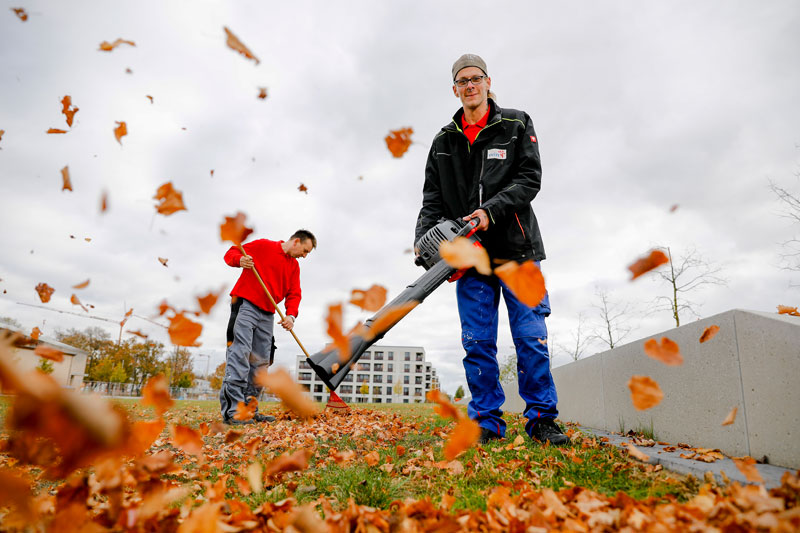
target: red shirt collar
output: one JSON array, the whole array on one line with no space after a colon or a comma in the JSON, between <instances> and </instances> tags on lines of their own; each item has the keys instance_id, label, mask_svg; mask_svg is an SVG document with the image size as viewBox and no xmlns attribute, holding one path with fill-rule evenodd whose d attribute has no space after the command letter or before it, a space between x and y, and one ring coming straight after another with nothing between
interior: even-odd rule
<instances>
[{"instance_id":1,"label":"red shirt collar","mask_svg":"<svg viewBox=\"0 0 800 533\"><path fill-rule=\"evenodd\" d=\"M482 118L478 120L476 124L468 124L465 118L465 114L462 114L461 120L462 124L462 128L467 129L465 128L472 127L476 127L481 129L486 126L487 122L488 122L489 114L492 109L488 108L487 111Z\"/></svg>"}]
</instances>

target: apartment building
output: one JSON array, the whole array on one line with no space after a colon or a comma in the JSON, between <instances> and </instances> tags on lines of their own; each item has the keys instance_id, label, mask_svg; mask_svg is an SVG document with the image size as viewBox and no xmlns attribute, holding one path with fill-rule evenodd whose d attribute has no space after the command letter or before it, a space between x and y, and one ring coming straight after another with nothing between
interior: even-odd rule
<instances>
[{"instance_id":1,"label":"apartment building","mask_svg":"<svg viewBox=\"0 0 800 533\"><path fill-rule=\"evenodd\" d=\"M424 402L427 391L440 388L436 371L429 362L425 362L425 349L420 346L381 346L375 345L365 352L336 390L337 394L347 403L407 403ZM328 402L328 389L310 367L303 355L297 355L296 368L296 375L298 383L308 390L313 400L319 402Z\"/></svg>"}]
</instances>

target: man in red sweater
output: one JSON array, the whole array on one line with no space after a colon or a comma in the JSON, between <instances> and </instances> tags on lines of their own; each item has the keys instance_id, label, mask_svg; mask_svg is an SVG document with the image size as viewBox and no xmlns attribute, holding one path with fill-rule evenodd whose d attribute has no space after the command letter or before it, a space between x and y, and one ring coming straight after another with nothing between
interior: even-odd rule
<instances>
[{"instance_id":1,"label":"man in red sweater","mask_svg":"<svg viewBox=\"0 0 800 533\"><path fill-rule=\"evenodd\" d=\"M225 374L220 392L221 411L224 422L228 424L249 424L254 420L258 422L271 422L275 418L257 412L252 420L242 421L233 419L239 402L249 403L251 397L257 398L262 390L254 384L255 373L271 364L271 349L273 345L273 321L275 310L251 269L256 269L277 304L285 299L285 319L278 322L284 329L291 330L297 317L301 294L298 258L305 258L316 246L316 239L311 232L302 229L297 231L286 241L274 241L260 239L244 244L245 256L233 245L225 255L224 260L230 267L242 267L243 271L230 294L232 298Z\"/></svg>"}]
</instances>

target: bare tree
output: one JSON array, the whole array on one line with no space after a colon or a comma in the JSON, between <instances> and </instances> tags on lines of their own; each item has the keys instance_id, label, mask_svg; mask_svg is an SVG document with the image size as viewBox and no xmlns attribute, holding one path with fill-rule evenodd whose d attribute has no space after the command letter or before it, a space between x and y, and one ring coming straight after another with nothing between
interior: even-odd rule
<instances>
[{"instance_id":1,"label":"bare tree","mask_svg":"<svg viewBox=\"0 0 800 533\"><path fill-rule=\"evenodd\" d=\"M769 187L783 205L784 209L783 216L792 220L796 223L800 223L800 197L796 194L789 191L779 186L770 180ZM787 270L800 271L800 238L795 237L781 243L784 252L779 254L784 262L782 268ZM800 178L800 174L796 175Z\"/></svg>"},{"instance_id":2,"label":"bare tree","mask_svg":"<svg viewBox=\"0 0 800 533\"><path fill-rule=\"evenodd\" d=\"M595 295L598 301L593 306L598 312L600 324L594 330L592 337L598 339L612 349L616 346L629 335L632 329L628 322L631 311L630 304L613 301L606 289L596 288Z\"/></svg>"},{"instance_id":3,"label":"bare tree","mask_svg":"<svg viewBox=\"0 0 800 533\"><path fill-rule=\"evenodd\" d=\"M677 326L680 326L680 314L686 312L699 317L699 315L695 310L698 304L689 300L684 294L696 291L708 285L727 285L727 280L719 276L722 267L714 265L699 255L696 249L692 248L676 259L671 255L671 249L667 247L669 261L668 267L656 270L657 275L667 282L670 289L670 296L660 296L656 298L657 310L670 310Z\"/></svg>"},{"instance_id":4,"label":"bare tree","mask_svg":"<svg viewBox=\"0 0 800 533\"><path fill-rule=\"evenodd\" d=\"M564 351L576 362L585 352L591 340L591 336L587 335L586 330L586 317L584 312L580 312L578 315L578 321L577 328L572 331L571 336L571 343L568 345L559 345L559 348Z\"/></svg>"}]
</instances>

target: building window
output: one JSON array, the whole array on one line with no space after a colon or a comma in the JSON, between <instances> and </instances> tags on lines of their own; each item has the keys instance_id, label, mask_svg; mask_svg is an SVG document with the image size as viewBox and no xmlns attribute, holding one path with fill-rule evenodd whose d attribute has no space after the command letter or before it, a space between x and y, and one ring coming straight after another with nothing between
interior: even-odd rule
<instances>
[{"instance_id":1,"label":"building window","mask_svg":"<svg viewBox=\"0 0 800 533\"><path fill-rule=\"evenodd\" d=\"M382 394L382 387L378 386L374 386L373 389L373 395L378 395Z\"/></svg>"},{"instance_id":2,"label":"building window","mask_svg":"<svg viewBox=\"0 0 800 533\"><path fill-rule=\"evenodd\" d=\"M312 374L308 372L303 372L299 373L299 380L303 381L305 380L309 380L313 379L311 377Z\"/></svg>"},{"instance_id":3,"label":"building window","mask_svg":"<svg viewBox=\"0 0 800 533\"><path fill-rule=\"evenodd\" d=\"M351 385L341 385L338 391L344 394L351 394L353 391L353 386Z\"/></svg>"},{"instance_id":4,"label":"building window","mask_svg":"<svg viewBox=\"0 0 800 533\"><path fill-rule=\"evenodd\" d=\"M377 360L383 360L383 352L381 351L377 351L376 350L374 359Z\"/></svg>"},{"instance_id":5,"label":"building window","mask_svg":"<svg viewBox=\"0 0 800 533\"><path fill-rule=\"evenodd\" d=\"M405 373L409 373L410 371L410 364L404 364L404 371Z\"/></svg>"},{"instance_id":6,"label":"building window","mask_svg":"<svg viewBox=\"0 0 800 533\"><path fill-rule=\"evenodd\" d=\"M404 355L404 359L405 361L409 361L411 360L411 356L410 352L405 352Z\"/></svg>"},{"instance_id":7,"label":"building window","mask_svg":"<svg viewBox=\"0 0 800 533\"><path fill-rule=\"evenodd\" d=\"M415 379L415 384L422 384L422 376L416 376Z\"/></svg>"},{"instance_id":8,"label":"building window","mask_svg":"<svg viewBox=\"0 0 800 533\"><path fill-rule=\"evenodd\" d=\"M369 381L369 375L367 374L357 374L356 379L356 381L360 383Z\"/></svg>"},{"instance_id":9,"label":"building window","mask_svg":"<svg viewBox=\"0 0 800 533\"><path fill-rule=\"evenodd\" d=\"M423 365L416 365L416 369L415 372L418 373L423 373Z\"/></svg>"},{"instance_id":10,"label":"building window","mask_svg":"<svg viewBox=\"0 0 800 533\"><path fill-rule=\"evenodd\" d=\"M393 363L388 363L387 371L389 372L393 372Z\"/></svg>"},{"instance_id":11,"label":"building window","mask_svg":"<svg viewBox=\"0 0 800 533\"><path fill-rule=\"evenodd\" d=\"M390 351L388 353L388 358L387 358L389 361L393 361L394 357L394 352Z\"/></svg>"},{"instance_id":12,"label":"building window","mask_svg":"<svg viewBox=\"0 0 800 533\"><path fill-rule=\"evenodd\" d=\"M370 369L370 363L358 363L358 365L357 370L362 371L369 371Z\"/></svg>"},{"instance_id":13,"label":"building window","mask_svg":"<svg viewBox=\"0 0 800 533\"><path fill-rule=\"evenodd\" d=\"M403 403L409 403L409 399L408 398L404 398L403 401Z\"/></svg>"},{"instance_id":14,"label":"building window","mask_svg":"<svg viewBox=\"0 0 800 533\"><path fill-rule=\"evenodd\" d=\"M424 356L423 353L419 352L417 352L416 355L416 361L422 361L424 360Z\"/></svg>"},{"instance_id":15,"label":"building window","mask_svg":"<svg viewBox=\"0 0 800 533\"><path fill-rule=\"evenodd\" d=\"M375 398L374 402L377 403L382 403L382 399L380 398Z\"/></svg>"},{"instance_id":16,"label":"building window","mask_svg":"<svg viewBox=\"0 0 800 533\"><path fill-rule=\"evenodd\" d=\"M323 392L323 388L322 384L315 384L314 387L314 391L315 393L319 393Z\"/></svg>"},{"instance_id":17,"label":"building window","mask_svg":"<svg viewBox=\"0 0 800 533\"><path fill-rule=\"evenodd\" d=\"M382 372L383 370L383 363L374 363L373 368L374 371L378 372Z\"/></svg>"},{"instance_id":18,"label":"building window","mask_svg":"<svg viewBox=\"0 0 800 533\"><path fill-rule=\"evenodd\" d=\"M403 387L403 394L404 396L408 396L409 394L409 388L407 387Z\"/></svg>"},{"instance_id":19,"label":"building window","mask_svg":"<svg viewBox=\"0 0 800 533\"><path fill-rule=\"evenodd\" d=\"M310 392L310 385L306 384L300 384L302 389L306 392Z\"/></svg>"},{"instance_id":20,"label":"building window","mask_svg":"<svg viewBox=\"0 0 800 533\"><path fill-rule=\"evenodd\" d=\"M392 383L393 381L393 377L392 375L388 375L387 377L387 381L385 382L389 383Z\"/></svg>"},{"instance_id":21,"label":"building window","mask_svg":"<svg viewBox=\"0 0 800 533\"><path fill-rule=\"evenodd\" d=\"M410 383L409 379L410 379L408 375L404 376L403 377L403 382L404 384L408 384Z\"/></svg>"},{"instance_id":22,"label":"building window","mask_svg":"<svg viewBox=\"0 0 800 533\"><path fill-rule=\"evenodd\" d=\"M314 396L314 400L317 402L322 402L322 396Z\"/></svg>"},{"instance_id":23,"label":"building window","mask_svg":"<svg viewBox=\"0 0 800 533\"><path fill-rule=\"evenodd\" d=\"M346 397L342 397L342 400L346 403L351 403L352 401L352 397L348 396L344 396Z\"/></svg>"},{"instance_id":24,"label":"building window","mask_svg":"<svg viewBox=\"0 0 800 533\"><path fill-rule=\"evenodd\" d=\"M305 360L301 360L299 363L299 368L304 369L310 369L310 367L309 363Z\"/></svg>"},{"instance_id":25,"label":"building window","mask_svg":"<svg viewBox=\"0 0 800 533\"><path fill-rule=\"evenodd\" d=\"M365 360L369 360L371 359L371 355L369 351L367 351L362 355L361 359Z\"/></svg>"},{"instance_id":26,"label":"building window","mask_svg":"<svg viewBox=\"0 0 800 533\"><path fill-rule=\"evenodd\" d=\"M374 375L373 378L373 382L376 383L382 383L382 380L383 376L381 375Z\"/></svg>"},{"instance_id":27,"label":"building window","mask_svg":"<svg viewBox=\"0 0 800 533\"><path fill-rule=\"evenodd\" d=\"M392 403L392 402L391 398L386 398L385 404L386 403Z\"/></svg>"},{"instance_id":28,"label":"building window","mask_svg":"<svg viewBox=\"0 0 800 533\"><path fill-rule=\"evenodd\" d=\"M349 375L346 375L342 382L352 383L353 379L353 375L351 374L347 374Z\"/></svg>"},{"instance_id":29,"label":"building window","mask_svg":"<svg viewBox=\"0 0 800 533\"><path fill-rule=\"evenodd\" d=\"M415 388L415 396L421 396L422 394L422 389L420 388Z\"/></svg>"}]
</instances>

